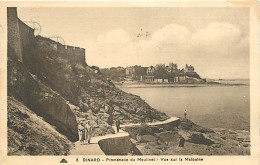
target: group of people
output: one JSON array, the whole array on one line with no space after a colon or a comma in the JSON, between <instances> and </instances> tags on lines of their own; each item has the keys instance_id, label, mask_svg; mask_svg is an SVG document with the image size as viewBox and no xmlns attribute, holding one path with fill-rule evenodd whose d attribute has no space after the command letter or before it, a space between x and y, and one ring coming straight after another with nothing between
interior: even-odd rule
<instances>
[{"instance_id":1,"label":"group of people","mask_svg":"<svg viewBox=\"0 0 260 165\"><path fill-rule=\"evenodd\" d=\"M86 144L86 141L89 145L90 143L93 131L93 127L90 125L90 121L88 120L85 125L83 121L80 121L79 125L78 126L79 140L81 143L82 144Z\"/></svg>"},{"instance_id":2,"label":"group of people","mask_svg":"<svg viewBox=\"0 0 260 165\"><path fill-rule=\"evenodd\" d=\"M85 125L83 121L80 121L79 125L78 125L79 141L82 143L80 144L85 144L87 142L89 145L90 143L93 132L93 128L90 124L90 121L88 120ZM121 123L119 119L117 120L115 120L115 124L117 129L117 132L119 132L120 126ZM184 115L184 117L186 120L187 112L185 108Z\"/></svg>"}]
</instances>

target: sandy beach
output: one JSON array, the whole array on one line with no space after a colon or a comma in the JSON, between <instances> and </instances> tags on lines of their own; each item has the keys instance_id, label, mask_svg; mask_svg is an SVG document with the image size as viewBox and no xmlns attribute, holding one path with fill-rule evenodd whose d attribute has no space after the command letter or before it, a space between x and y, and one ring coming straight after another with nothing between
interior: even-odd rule
<instances>
[{"instance_id":1,"label":"sandy beach","mask_svg":"<svg viewBox=\"0 0 260 165\"><path fill-rule=\"evenodd\" d=\"M125 83L114 82L115 86L119 88L150 88L157 87L155 88L162 87L199 87L220 86L243 86L248 84L234 84L214 83L210 83L192 84L180 84L160 83L148 83L136 82L132 81L134 82L123 82Z\"/></svg>"}]
</instances>

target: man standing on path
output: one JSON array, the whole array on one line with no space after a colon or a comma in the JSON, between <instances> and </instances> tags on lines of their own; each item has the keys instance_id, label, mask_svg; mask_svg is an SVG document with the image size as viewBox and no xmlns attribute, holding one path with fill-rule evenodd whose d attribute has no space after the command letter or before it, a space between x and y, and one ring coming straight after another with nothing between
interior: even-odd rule
<instances>
[{"instance_id":1,"label":"man standing on path","mask_svg":"<svg viewBox=\"0 0 260 165\"><path fill-rule=\"evenodd\" d=\"M91 136L92 138L93 129L91 125L90 126L90 121L88 120L85 126L86 134L86 139L88 143L89 144L90 144Z\"/></svg>"},{"instance_id":2,"label":"man standing on path","mask_svg":"<svg viewBox=\"0 0 260 165\"><path fill-rule=\"evenodd\" d=\"M151 121L149 122L153 122L152 110L149 110L148 113L148 119Z\"/></svg>"},{"instance_id":3,"label":"man standing on path","mask_svg":"<svg viewBox=\"0 0 260 165\"><path fill-rule=\"evenodd\" d=\"M116 119L116 124L117 132L118 134L120 127L120 123L121 125L119 118L117 121Z\"/></svg>"},{"instance_id":4,"label":"man standing on path","mask_svg":"<svg viewBox=\"0 0 260 165\"><path fill-rule=\"evenodd\" d=\"M185 120L186 119L187 113L186 109L185 108L184 115Z\"/></svg>"}]
</instances>

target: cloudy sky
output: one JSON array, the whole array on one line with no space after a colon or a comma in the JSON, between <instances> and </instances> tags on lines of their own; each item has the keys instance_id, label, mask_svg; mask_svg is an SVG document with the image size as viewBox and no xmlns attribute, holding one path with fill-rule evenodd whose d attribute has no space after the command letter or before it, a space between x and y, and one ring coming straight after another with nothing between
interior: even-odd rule
<instances>
[{"instance_id":1,"label":"cloudy sky","mask_svg":"<svg viewBox=\"0 0 260 165\"><path fill-rule=\"evenodd\" d=\"M95 65L104 68L104 67L137 65L148 66L160 63L166 63L173 62L178 64L179 68L183 68L186 63L194 66L196 71L204 78L249 78L249 10L246 8L222 8L217 8L18 8L18 15L21 20L26 21L37 21L42 26L41 35L48 37L51 36L61 36L65 41L67 45L79 46L86 49L86 62L90 65Z\"/></svg>"}]
</instances>

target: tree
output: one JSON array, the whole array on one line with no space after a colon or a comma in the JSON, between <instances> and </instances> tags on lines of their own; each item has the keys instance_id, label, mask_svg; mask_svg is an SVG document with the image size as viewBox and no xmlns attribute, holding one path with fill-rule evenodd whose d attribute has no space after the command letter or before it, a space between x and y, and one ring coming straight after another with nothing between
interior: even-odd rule
<instances>
[{"instance_id":1,"label":"tree","mask_svg":"<svg viewBox=\"0 0 260 165\"><path fill-rule=\"evenodd\" d=\"M155 77L158 78L166 78L167 76L167 72L165 64L157 64L155 67Z\"/></svg>"}]
</instances>

